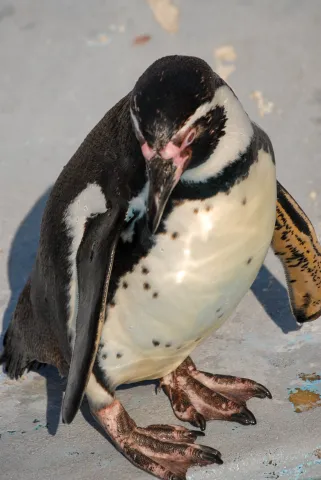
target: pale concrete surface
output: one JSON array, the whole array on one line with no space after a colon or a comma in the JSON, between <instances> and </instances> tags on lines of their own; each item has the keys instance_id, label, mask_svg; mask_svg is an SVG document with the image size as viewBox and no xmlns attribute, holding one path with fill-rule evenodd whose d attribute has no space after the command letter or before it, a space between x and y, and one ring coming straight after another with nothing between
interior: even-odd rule
<instances>
[{"instance_id":1,"label":"pale concrete surface","mask_svg":"<svg viewBox=\"0 0 321 480\"><path fill-rule=\"evenodd\" d=\"M320 200L321 196L321 5L319 0L256 1L246 0L206 1L176 0L180 13L178 33L170 34L157 23L147 3L142 0L54 0L0 0L0 270L0 311L5 329L20 290L29 272L36 249L40 219L47 193L63 166L92 127L115 102L131 89L139 74L156 58L168 53L181 53L199 55L216 67L213 50L225 45L233 46L236 56L232 62L236 69L228 79L251 116L270 134L275 148L279 178L307 212L321 236ZM289 398L290 390L298 386L321 394L321 385L318 381L310 383L299 378L300 373L320 373L321 319L298 330L289 308L282 269L277 260L270 255L257 281L234 315L222 329L195 351L194 359L202 369L251 377L267 385L273 393L274 400L254 400L249 403L259 423L254 428L219 422L208 424L205 442L222 451L224 466L190 471L189 479L258 480L264 479L316 480L321 478L321 461L316 450L321 447L321 408L315 408L303 413L295 413ZM86 420L90 420L86 407L69 427L59 423L62 383L53 369L29 375L23 381L10 383L2 375L0 389L0 478L8 480L84 479L109 480L151 478L130 465ZM119 391L119 396L138 423L177 422L163 393L155 396L152 384ZM256 101L250 97L252 91L261 91L266 102L273 102L272 112L260 117ZM142 34L152 35L146 45L132 46L133 37Z\"/></svg>"}]
</instances>

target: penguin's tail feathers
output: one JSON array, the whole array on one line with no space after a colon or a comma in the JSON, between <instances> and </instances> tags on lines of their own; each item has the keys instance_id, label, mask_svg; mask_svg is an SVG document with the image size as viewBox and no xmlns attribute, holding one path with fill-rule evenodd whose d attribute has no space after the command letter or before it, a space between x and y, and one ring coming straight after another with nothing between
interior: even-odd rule
<instances>
[{"instance_id":1,"label":"penguin's tail feathers","mask_svg":"<svg viewBox=\"0 0 321 480\"><path fill-rule=\"evenodd\" d=\"M31 369L38 370L43 364L30 358L24 347L22 340L14 329L14 324L11 324L8 329L4 337L4 341L3 342L4 348L0 356L0 365L3 365L4 372L7 374L10 379L18 379L27 371L28 373Z\"/></svg>"},{"instance_id":2,"label":"penguin's tail feathers","mask_svg":"<svg viewBox=\"0 0 321 480\"><path fill-rule=\"evenodd\" d=\"M0 354L0 366L2 363L4 372L12 379L18 379L27 371L34 369L39 369L43 364L36 360L37 356L33 354L35 340L30 334L30 326L33 322L32 311L30 299L30 282L28 281L20 295L14 312L4 337L3 344L3 350Z\"/></svg>"}]
</instances>

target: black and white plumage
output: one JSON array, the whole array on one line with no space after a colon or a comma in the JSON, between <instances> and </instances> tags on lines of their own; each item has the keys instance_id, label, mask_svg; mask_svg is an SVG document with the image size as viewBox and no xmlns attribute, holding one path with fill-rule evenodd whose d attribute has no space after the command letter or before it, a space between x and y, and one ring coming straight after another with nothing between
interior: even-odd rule
<instances>
[{"instance_id":1,"label":"black and white plumage","mask_svg":"<svg viewBox=\"0 0 321 480\"><path fill-rule=\"evenodd\" d=\"M122 231L114 263L115 281L112 276L112 298L107 311L107 320L102 330L100 346L94 371L99 372L99 380L113 388L121 383L162 377L179 366L200 341L221 325L234 309L254 280L271 242L275 220L276 184L272 146L261 130L250 121L231 89L209 70L205 71L212 79L204 78L204 71L199 66L199 79L190 78L191 86L185 84L182 92L181 117L174 109L164 116L161 106L165 91L169 90L172 82L182 83L179 77L179 67L168 80L161 60L152 73L160 79L160 92L144 90L144 85L151 86L148 69L138 83L139 93L133 90L131 115L138 139L142 138L156 149L154 138L160 143L160 149L171 140L174 135L178 138L193 129L198 130L192 146L192 158L179 183L173 190L158 233L152 239L143 219L146 213L149 186L148 179L138 194L130 201L127 216L130 225ZM196 81L207 87L183 112L184 98L189 98L189 87L194 92ZM174 102L169 94L169 104L172 108ZM173 87L173 96L178 94Z\"/></svg>"},{"instance_id":2,"label":"black and white plumage","mask_svg":"<svg viewBox=\"0 0 321 480\"><path fill-rule=\"evenodd\" d=\"M3 356L9 375L18 376L34 361L56 364L62 373L69 373L63 411L63 419L70 423L76 413L85 390L94 409L111 404L115 387L122 383L164 377L177 368L198 344L225 321L251 286L270 246L275 223L276 183L273 149L267 135L250 120L231 88L203 61L194 57L170 56L159 60L146 70L130 93L112 108L90 133L61 173L52 191L44 213L36 262L27 285L21 296L8 332Z\"/></svg>"}]
</instances>

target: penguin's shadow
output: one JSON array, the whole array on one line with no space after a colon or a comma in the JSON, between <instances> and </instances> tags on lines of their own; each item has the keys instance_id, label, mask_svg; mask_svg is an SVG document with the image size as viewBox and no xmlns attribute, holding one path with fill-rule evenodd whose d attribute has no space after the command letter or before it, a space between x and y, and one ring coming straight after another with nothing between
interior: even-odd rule
<instances>
[{"instance_id":1,"label":"penguin's shadow","mask_svg":"<svg viewBox=\"0 0 321 480\"><path fill-rule=\"evenodd\" d=\"M10 250L7 267L11 296L3 317L3 328L1 334L1 343L8 326L19 295L27 280L34 262L38 245L42 215L51 190L50 186L38 200L20 224L13 239ZM287 292L284 287L264 265L260 271L258 276L252 287L252 291L269 316L276 324L286 334L298 328L290 309ZM63 382L59 376L56 369L51 367L39 369L40 374L46 379L47 401L47 417L48 431L51 435L55 435L59 424L63 393ZM88 407L84 404L82 412L88 422L95 425L88 411ZM132 387L128 385L120 388L124 389Z\"/></svg>"},{"instance_id":2,"label":"penguin's shadow","mask_svg":"<svg viewBox=\"0 0 321 480\"><path fill-rule=\"evenodd\" d=\"M22 221L17 230L11 244L7 266L8 277L11 293L11 295L3 317L3 326L0 338L2 344L4 335L8 327L19 296L29 276L35 260L39 239L40 228L42 216L45 206L51 190L50 186L38 200ZM62 381L56 369L48 366L49 367L39 369L38 373L45 378L46 382L47 398L47 406L46 419L48 431L51 435L55 435L59 423L63 392Z\"/></svg>"}]
</instances>

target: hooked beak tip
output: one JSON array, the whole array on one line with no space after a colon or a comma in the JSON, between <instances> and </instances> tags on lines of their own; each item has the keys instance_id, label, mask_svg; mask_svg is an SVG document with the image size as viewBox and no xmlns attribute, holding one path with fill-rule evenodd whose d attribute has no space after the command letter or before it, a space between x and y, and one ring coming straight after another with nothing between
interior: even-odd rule
<instances>
[{"instance_id":1,"label":"hooked beak tip","mask_svg":"<svg viewBox=\"0 0 321 480\"><path fill-rule=\"evenodd\" d=\"M155 234L161 221L163 214L165 208L172 191L179 180L179 175L176 174L178 170L172 159L165 160L161 157L155 157L147 163L147 170L149 181L149 188L147 210L147 219L148 227L152 235Z\"/></svg>"},{"instance_id":2,"label":"hooked beak tip","mask_svg":"<svg viewBox=\"0 0 321 480\"><path fill-rule=\"evenodd\" d=\"M161 215L162 211L159 210L160 205L159 204L159 200L156 195L151 194L149 200L147 210L147 225L149 230L152 235L155 234L158 228L161 219Z\"/></svg>"}]
</instances>

